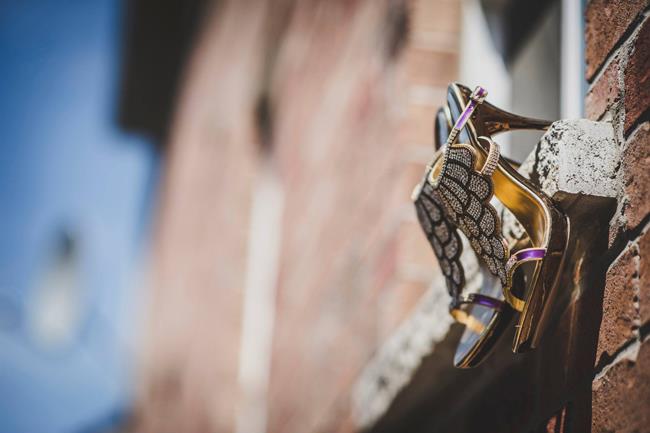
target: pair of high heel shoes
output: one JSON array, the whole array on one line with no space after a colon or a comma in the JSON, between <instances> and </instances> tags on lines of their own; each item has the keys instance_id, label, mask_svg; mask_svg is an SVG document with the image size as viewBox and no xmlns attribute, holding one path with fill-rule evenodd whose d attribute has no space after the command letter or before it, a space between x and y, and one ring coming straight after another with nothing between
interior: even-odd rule
<instances>
[{"instance_id":1,"label":"pair of high heel shoes","mask_svg":"<svg viewBox=\"0 0 650 433\"><path fill-rule=\"evenodd\" d=\"M518 315L513 346L513 352L524 352L537 346L550 317L551 305L556 294L569 230L568 220L550 198L517 171L517 164L501 155L499 146L491 137L497 133L517 129L547 129L551 122L525 118L504 111L484 101L487 93L481 86L472 91L463 85L455 83L449 86L446 105L437 112L434 139L437 150L413 196L418 218L439 262L451 299L450 314L466 328L454 356L454 366L462 368L474 367L483 360L503 333L513 315ZM466 294L466 275L461 256L463 249L463 236L478 260L479 270L470 276L482 279L478 292ZM503 234L500 214L493 204L496 200L517 220L525 234L508 240Z\"/></svg>"}]
</instances>

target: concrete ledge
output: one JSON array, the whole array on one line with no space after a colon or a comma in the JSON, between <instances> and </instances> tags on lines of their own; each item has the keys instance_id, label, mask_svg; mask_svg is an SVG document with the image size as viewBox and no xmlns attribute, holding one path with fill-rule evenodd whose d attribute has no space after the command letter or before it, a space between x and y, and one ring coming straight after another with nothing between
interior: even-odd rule
<instances>
[{"instance_id":1,"label":"concrete ledge","mask_svg":"<svg viewBox=\"0 0 650 433\"><path fill-rule=\"evenodd\" d=\"M571 194L578 194L605 197L616 197L619 190L618 171L622 154L616 143L612 124L581 119L579 120L565 120L554 122L549 130L545 133L537 147L522 164L520 171L541 186L543 191L552 198L559 191Z\"/></svg>"}]
</instances>

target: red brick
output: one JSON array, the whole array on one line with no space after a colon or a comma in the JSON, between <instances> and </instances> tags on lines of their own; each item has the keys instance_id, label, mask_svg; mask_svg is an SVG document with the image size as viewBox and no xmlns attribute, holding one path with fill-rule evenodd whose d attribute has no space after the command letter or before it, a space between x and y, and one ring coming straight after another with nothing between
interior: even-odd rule
<instances>
[{"instance_id":1,"label":"red brick","mask_svg":"<svg viewBox=\"0 0 650 433\"><path fill-rule=\"evenodd\" d=\"M420 100L420 108L408 106L410 88L441 95L437 102L443 103L446 84L457 77L457 55L448 48L456 46L460 14L460 0L421 0L415 8L413 21L417 30L451 41L444 52L408 47L403 55L386 59L384 43L389 2L363 1L291 2L290 20L275 22L283 3L222 1L217 16L208 22L195 53L175 121L165 175L169 187L163 192L164 209L160 220L153 266L154 294L150 363L145 370L138 412L141 432L233 432L242 389L238 381L242 288L245 284L249 207L259 155L253 121L260 89L269 90L272 129L271 148L285 187L283 223L267 407L269 432L354 431L350 410L350 391L360 372L382 341L405 317L430 283L419 269L437 276L433 254L414 219L404 224L403 210L414 212L409 196L427 161L403 163L420 157L405 157L405 145L431 144L434 110ZM403 122L412 135L395 139ZM279 41L271 29L285 24Z\"/></svg>"},{"instance_id":2,"label":"red brick","mask_svg":"<svg viewBox=\"0 0 650 433\"><path fill-rule=\"evenodd\" d=\"M410 197L416 185L422 180L428 155L423 152L422 161L412 162L401 164L401 173L399 181L399 190L403 197L410 200L403 202L407 205L409 214L407 217L411 216L415 219L415 212L410 214L411 209L413 206ZM416 149L421 149L421 146Z\"/></svg>"},{"instance_id":3,"label":"red brick","mask_svg":"<svg viewBox=\"0 0 650 433\"><path fill-rule=\"evenodd\" d=\"M413 32L442 32L457 33L460 28L461 19L460 21L461 6L460 2L453 0L418 0L414 2L413 10L412 29Z\"/></svg>"},{"instance_id":4,"label":"red brick","mask_svg":"<svg viewBox=\"0 0 650 433\"><path fill-rule=\"evenodd\" d=\"M605 61L610 52L629 27L647 4L647 0L593 0L587 4L586 15L586 77L590 81L598 69Z\"/></svg>"},{"instance_id":5,"label":"red brick","mask_svg":"<svg viewBox=\"0 0 650 433\"><path fill-rule=\"evenodd\" d=\"M637 128L627 142L622 161L622 167L624 186L626 199L623 211L626 221L626 228L631 229L636 228L650 212L650 122L646 122Z\"/></svg>"},{"instance_id":6,"label":"red brick","mask_svg":"<svg viewBox=\"0 0 650 433\"><path fill-rule=\"evenodd\" d=\"M427 50L411 48L407 51L405 57L408 77L411 84L416 85L443 87L457 78L458 70L457 53L434 52Z\"/></svg>"},{"instance_id":7,"label":"red brick","mask_svg":"<svg viewBox=\"0 0 650 433\"><path fill-rule=\"evenodd\" d=\"M593 84L586 96L585 105L586 114L589 119L596 120L600 119L612 106L620 97L620 87L618 82L619 66L619 59L614 59L607 67L601 76Z\"/></svg>"},{"instance_id":8,"label":"red brick","mask_svg":"<svg viewBox=\"0 0 650 433\"><path fill-rule=\"evenodd\" d=\"M394 285L392 289L384 293L379 303L381 310L379 316L381 320L378 327L378 336L377 341L385 341L402 322L406 319L427 289L429 284L422 282L413 281L415 282L405 282Z\"/></svg>"},{"instance_id":9,"label":"red brick","mask_svg":"<svg viewBox=\"0 0 650 433\"><path fill-rule=\"evenodd\" d=\"M284 224L269 394L268 431L337 431L349 412L348 398L353 383L384 337L394 329L426 288L428 281L408 280L408 268L435 269L433 255L414 221L403 224L403 211L414 211L409 196L427 161L404 163L406 144L431 143L434 109L398 105L405 93L392 93L395 77L408 80L406 88L453 80L456 58L453 54L432 55L431 51L408 49L397 59L405 68L396 75L392 66L374 62L376 46L368 40L383 24L386 3L364 1L351 13L335 13L341 2L325 2L316 14L308 2L299 2L298 11L285 34L287 55L278 58L273 85L276 114L273 133L283 170L292 173L286 183ZM409 134L397 137L397 129L407 123Z\"/></svg>"},{"instance_id":10,"label":"red brick","mask_svg":"<svg viewBox=\"0 0 650 433\"><path fill-rule=\"evenodd\" d=\"M641 345L636 361L624 359L614 365L601 377L595 380L592 385L592 433L645 433L650 431L650 340Z\"/></svg>"},{"instance_id":11,"label":"red brick","mask_svg":"<svg viewBox=\"0 0 650 433\"><path fill-rule=\"evenodd\" d=\"M650 19L646 19L633 43L633 50L631 54L624 74L625 90L625 128L626 134L634 126L637 121L650 107Z\"/></svg>"},{"instance_id":12,"label":"red brick","mask_svg":"<svg viewBox=\"0 0 650 433\"><path fill-rule=\"evenodd\" d=\"M402 223L399 230L398 263L403 267L413 267L421 269L422 273L426 272L426 276L429 280L438 273L435 256L420 226L417 222Z\"/></svg>"},{"instance_id":13,"label":"red brick","mask_svg":"<svg viewBox=\"0 0 650 433\"><path fill-rule=\"evenodd\" d=\"M650 323L650 230L647 231L638 238L639 260L639 303L641 326Z\"/></svg>"},{"instance_id":14,"label":"red brick","mask_svg":"<svg viewBox=\"0 0 650 433\"><path fill-rule=\"evenodd\" d=\"M596 366L601 362L601 358L606 355L612 356L631 339L635 337L634 328L638 321L638 311L634 304L634 299L636 294L637 274L637 246L631 243L626 250L620 255L610 267L606 275L606 281L603 300L603 309L596 356Z\"/></svg>"},{"instance_id":15,"label":"red brick","mask_svg":"<svg viewBox=\"0 0 650 433\"><path fill-rule=\"evenodd\" d=\"M251 115L257 104L250 90L250 77L258 77L263 51L260 35L263 10L248 8L240 4L231 4L209 19L210 27L202 36L186 71L188 79L177 106L165 167L165 180L152 253L152 273L145 333L146 339L141 355L145 359L137 387L143 392L139 395L136 431L193 433L211 431L234 431L239 390L237 375L242 304L242 288L245 284L247 233L254 176L259 156ZM224 41L218 32L245 15L250 21L246 34ZM234 60L232 52L240 53ZM229 55L232 61L222 61Z\"/></svg>"},{"instance_id":16,"label":"red brick","mask_svg":"<svg viewBox=\"0 0 650 433\"><path fill-rule=\"evenodd\" d=\"M407 144L430 145L433 153L433 139L434 117L436 113L436 107L432 106L422 106L410 105L408 109L408 115L400 130L399 139L402 143Z\"/></svg>"}]
</instances>

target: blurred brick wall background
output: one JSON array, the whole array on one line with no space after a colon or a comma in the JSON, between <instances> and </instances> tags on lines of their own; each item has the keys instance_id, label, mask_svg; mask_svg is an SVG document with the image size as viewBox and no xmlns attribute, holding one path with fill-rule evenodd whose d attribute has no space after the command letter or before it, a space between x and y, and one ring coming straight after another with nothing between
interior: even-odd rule
<instances>
[{"instance_id":1,"label":"blurred brick wall background","mask_svg":"<svg viewBox=\"0 0 650 433\"><path fill-rule=\"evenodd\" d=\"M650 24L647 0L593 0L588 3L586 14L586 45L587 79L590 85L586 100L586 113L590 119L612 121L623 157L620 173L623 184L618 203L618 210L611 224L609 254L616 257L607 274L603 304L603 314L596 357L595 376L592 387L593 393L592 424L594 432L650 432L650 302L650 239L649 228L650 216Z\"/></svg>"},{"instance_id":2,"label":"blurred brick wall background","mask_svg":"<svg viewBox=\"0 0 650 433\"><path fill-rule=\"evenodd\" d=\"M267 402L268 432L329 432L354 430L350 413L350 391L361 369L391 330L405 317L437 272L432 255L417 225L409 196L432 149L432 118L444 96L447 83L456 79L460 5L458 0L263 1L219 1L192 57L174 124L165 171L161 211L154 248L151 302L135 424L138 432L236 432L238 417L245 417L246 395L238 378L250 211L257 173L270 157L282 181L285 199Z\"/></svg>"}]
</instances>

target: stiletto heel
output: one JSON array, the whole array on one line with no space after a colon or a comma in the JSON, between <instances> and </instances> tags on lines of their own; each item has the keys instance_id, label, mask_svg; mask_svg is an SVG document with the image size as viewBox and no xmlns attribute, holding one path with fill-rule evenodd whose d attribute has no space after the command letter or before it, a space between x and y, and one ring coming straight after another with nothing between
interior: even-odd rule
<instances>
[{"instance_id":1,"label":"stiletto heel","mask_svg":"<svg viewBox=\"0 0 650 433\"><path fill-rule=\"evenodd\" d=\"M519 130L546 130L552 123L551 121L521 116L508 112L485 101L481 105L474 113L473 121L476 126L477 130L475 131L477 136L489 136L508 131ZM461 100L470 100L471 90L462 84L455 83L449 88L455 87L454 91L460 93Z\"/></svg>"}]
</instances>

